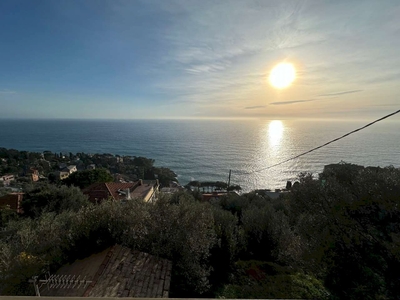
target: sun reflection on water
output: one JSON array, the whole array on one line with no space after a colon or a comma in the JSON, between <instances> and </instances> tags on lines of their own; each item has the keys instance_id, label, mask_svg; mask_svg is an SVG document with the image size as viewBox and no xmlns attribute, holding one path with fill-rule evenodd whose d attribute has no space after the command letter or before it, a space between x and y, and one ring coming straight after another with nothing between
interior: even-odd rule
<instances>
[{"instance_id":1,"label":"sun reflection on water","mask_svg":"<svg viewBox=\"0 0 400 300\"><path fill-rule=\"evenodd\" d=\"M271 146L278 146L280 145L283 134L284 128L282 121L276 120L272 121L271 121L268 126L268 132L269 142Z\"/></svg>"}]
</instances>

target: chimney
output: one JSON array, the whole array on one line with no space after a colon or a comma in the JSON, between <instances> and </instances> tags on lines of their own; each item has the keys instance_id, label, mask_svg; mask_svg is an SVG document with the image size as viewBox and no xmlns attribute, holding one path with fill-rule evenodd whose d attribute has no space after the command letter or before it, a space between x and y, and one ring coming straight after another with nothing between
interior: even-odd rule
<instances>
[{"instance_id":1,"label":"chimney","mask_svg":"<svg viewBox=\"0 0 400 300\"><path fill-rule=\"evenodd\" d=\"M127 200L131 200L130 189L129 188L126 190Z\"/></svg>"},{"instance_id":2,"label":"chimney","mask_svg":"<svg viewBox=\"0 0 400 300\"><path fill-rule=\"evenodd\" d=\"M141 179L139 179L139 185L143 185L143 180Z\"/></svg>"}]
</instances>

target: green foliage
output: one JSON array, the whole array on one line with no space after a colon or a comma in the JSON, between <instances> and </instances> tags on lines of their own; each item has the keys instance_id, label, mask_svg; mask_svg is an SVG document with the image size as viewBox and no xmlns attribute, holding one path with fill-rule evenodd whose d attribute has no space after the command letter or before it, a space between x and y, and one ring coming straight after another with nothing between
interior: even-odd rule
<instances>
[{"instance_id":1,"label":"green foliage","mask_svg":"<svg viewBox=\"0 0 400 300\"><path fill-rule=\"evenodd\" d=\"M80 170L91 164L96 164L96 171L89 173L72 174L66 182L69 185L74 185L83 188L95 182L103 182L112 181L109 176L101 171L97 174L97 169L105 169L113 174L117 174L129 180L146 179L153 180L158 178L162 186L168 186L171 181L177 181L177 176L173 171L168 168L154 166L154 160L143 157L136 157L113 155L109 153L91 155L93 154L78 153L75 155L71 152L67 154L59 153L53 153L49 151L45 151L42 153L37 153L10 149L0 148L0 174L8 173L23 176L27 176L27 171L31 166L38 170L40 174L48 178L50 183L59 184L60 179L55 176L54 171L59 171L59 164L71 164L76 165Z\"/></svg>"},{"instance_id":2,"label":"green foliage","mask_svg":"<svg viewBox=\"0 0 400 300\"><path fill-rule=\"evenodd\" d=\"M16 282L26 282L31 276L40 274L43 269L55 269L63 264L86 256L118 243L170 259L174 262L173 277L173 290L176 295L199 295L209 288L208 277L210 273L210 267L207 263L211 246L215 243L214 237L212 212L209 205L196 202L189 197L180 200L179 205L170 203L168 199L161 198L159 202L154 204L133 200L123 204L109 201L105 201L99 205L88 205L83 207L76 212L64 211L58 214L54 213L43 212L35 219L26 218L15 222L9 222L6 228L6 233L0 241L5 244L4 253L0 252L0 262L1 276L6 279L4 285L0 287L7 294L21 295L30 293L29 287L19 286ZM25 273L17 276L20 269L17 263L18 256L25 252L27 256L40 258L40 263L34 268L29 267ZM21 289L18 293L17 288Z\"/></svg>"},{"instance_id":3,"label":"green foliage","mask_svg":"<svg viewBox=\"0 0 400 300\"><path fill-rule=\"evenodd\" d=\"M215 296L241 298L322 298L329 296L334 299L396 299L400 297L399 285L400 253L400 170L392 167L384 168L366 168L344 164L326 168L318 181L307 173L299 175L299 183L293 186L292 191L275 200L253 193L241 195L231 194L210 203L197 202L189 192L182 192L169 196L162 196L157 203L145 203L134 200L123 203L105 201L100 205L82 205L76 188L46 186L28 192L26 200L33 219L8 218L3 222L5 229L0 239L0 266L2 281L0 288L8 293L29 294L29 287L17 283L43 269L54 268L64 263L100 250L116 243L173 260L173 271L171 295L177 297Z\"/></svg>"},{"instance_id":4,"label":"green foliage","mask_svg":"<svg viewBox=\"0 0 400 300\"><path fill-rule=\"evenodd\" d=\"M53 185L45 184L40 185L36 185L33 189L28 191L23 197L22 206L25 215L32 217L37 217L45 211L59 213L66 210L78 211L81 207L90 204L86 197L79 188L63 186L58 187Z\"/></svg>"},{"instance_id":5,"label":"green foliage","mask_svg":"<svg viewBox=\"0 0 400 300\"><path fill-rule=\"evenodd\" d=\"M176 177L178 175L168 168L162 168L164 167L158 168L155 167L153 170L153 173L157 175L157 179L159 180L160 185L164 186L168 186L170 182L175 181L177 181Z\"/></svg>"},{"instance_id":6,"label":"green foliage","mask_svg":"<svg viewBox=\"0 0 400 300\"><path fill-rule=\"evenodd\" d=\"M2 278L0 288L2 295L34 295L32 284L27 283L32 276L37 275L49 270L49 262L53 262L60 261L63 255L63 244L66 242L67 234L65 223L61 222L61 217L57 216L53 213L45 213L40 218L33 220L28 218L19 220L18 222L9 222L6 231L9 235L0 239L0 275Z\"/></svg>"},{"instance_id":7,"label":"green foliage","mask_svg":"<svg viewBox=\"0 0 400 300\"><path fill-rule=\"evenodd\" d=\"M107 170L105 169L100 168L100 169L89 170L79 171L73 173L67 178L63 180L68 186L73 185L81 188L82 189L89 186L94 183L99 183L112 182L113 178Z\"/></svg>"},{"instance_id":8,"label":"green foliage","mask_svg":"<svg viewBox=\"0 0 400 300\"><path fill-rule=\"evenodd\" d=\"M13 210L12 210L9 208L0 207L0 229L4 227L11 221L17 220L18 217L16 212Z\"/></svg>"},{"instance_id":9,"label":"green foliage","mask_svg":"<svg viewBox=\"0 0 400 300\"><path fill-rule=\"evenodd\" d=\"M276 211L270 203L267 203L264 207L258 207L253 205L243 212L242 221L244 234L247 244L246 251L242 256L244 257L268 261L272 260L277 261L286 261L287 257L290 257L290 252L294 246L293 244L296 240L293 233L290 228L288 220L284 213L281 211Z\"/></svg>"},{"instance_id":10,"label":"green foliage","mask_svg":"<svg viewBox=\"0 0 400 300\"><path fill-rule=\"evenodd\" d=\"M191 186L196 187L200 187L201 185L202 184L198 181L190 181L187 185L189 188Z\"/></svg>"},{"instance_id":11,"label":"green foliage","mask_svg":"<svg viewBox=\"0 0 400 300\"><path fill-rule=\"evenodd\" d=\"M181 195L179 204L170 204L170 199L161 197L154 205L150 211L150 216L148 224L149 228L149 234L146 241L149 252L156 254L174 261L173 275L173 279L174 284L171 289L171 294L175 297L191 297L203 293L209 289L208 277L210 273L210 267L207 262L209 257L209 251L214 243L213 218L211 207L206 203L201 203L197 202L191 197Z\"/></svg>"},{"instance_id":12,"label":"green foliage","mask_svg":"<svg viewBox=\"0 0 400 300\"><path fill-rule=\"evenodd\" d=\"M240 247L243 243L242 236L239 232L238 222L238 218L227 211L222 210L216 207L213 207L214 230L216 237L216 242L213 246L210 253L211 254L210 263L213 268L210 279L214 289L218 288L222 284L227 283L235 262L241 249Z\"/></svg>"},{"instance_id":13,"label":"green foliage","mask_svg":"<svg viewBox=\"0 0 400 300\"><path fill-rule=\"evenodd\" d=\"M219 292L217 296L220 298L253 298L264 299L268 298L275 299L285 298L292 299L328 299L329 294L325 289L320 281L313 277L300 272L294 272L290 269L281 267L272 263L256 261L241 261L236 264L237 269L235 273L235 278L232 283L223 287Z\"/></svg>"},{"instance_id":14,"label":"green foliage","mask_svg":"<svg viewBox=\"0 0 400 300\"><path fill-rule=\"evenodd\" d=\"M0 187L0 197L7 194L11 193L12 191L10 188L6 187Z\"/></svg>"},{"instance_id":15,"label":"green foliage","mask_svg":"<svg viewBox=\"0 0 400 300\"><path fill-rule=\"evenodd\" d=\"M303 253L302 261L304 267L325 278L325 283L334 295L340 298L372 299L383 298L397 298L400 294L398 282L400 275L395 270L399 267L400 257L399 253L400 245L400 212L398 206L400 199L400 170L391 167L387 168L366 168L350 166L343 164L339 170L324 172L321 177L326 181L313 180L310 175L303 175L300 179L300 184L293 192L289 200L290 210L290 220L301 238Z\"/></svg>"},{"instance_id":16,"label":"green foliage","mask_svg":"<svg viewBox=\"0 0 400 300\"><path fill-rule=\"evenodd\" d=\"M149 159L145 157L134 157L133 161L134 165L139 166L137 167L142 167L146 169L148 169L152 168L155 161L153 160L155 159Z\"/></svg>"},{"instance_id":17,"label":"green foliage","mask_svg":"<svg viewBox=\"0 0 400 300\"><path fill-rule=\"evenodd\" d=\"M232 185L226 188L228 189L226 190L231 191L239 191L243 189L238 185Z\"/></svg>"},{"instance_id":18,"label":"green foliage","mask_svg":"<svg viewBox=\"0 0 400 300\"><path fill-rule=\"evenodd\" d=\"M33 276L42 272L43 266L43 261L38 257L22 252L17 255L10 249L7 244L0 242L0 258L2 262L0 266L0 295L8 295L29 296L34 295L33 285L27 281Z\"/></svg>"}]
</instances>

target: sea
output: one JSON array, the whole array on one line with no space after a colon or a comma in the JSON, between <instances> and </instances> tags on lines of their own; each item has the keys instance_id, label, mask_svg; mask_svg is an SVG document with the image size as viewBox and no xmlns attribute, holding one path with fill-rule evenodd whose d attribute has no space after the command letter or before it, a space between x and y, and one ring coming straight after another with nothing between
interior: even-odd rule
<instances>
[{"instance_id":1,"label":"sea","mask_svg":"<svg viewBox=\"0 0 400 300\"><path fill-rule=\"evenodd\" d=\"M0 147L37 152L45 151L60 152L110 153L116 155L144 156L155 160L155 165L172 169L178 175L177 180L183 185L193 180L206 181L227 181L231 170L231 183L240 185L245 192L257 189L269 189L284 188L287 181L294 181L301 172L309 172L317 176L327 164L344 162L369 166L389 166L400 167L400 116L394 117L375 124L340 140L295 159L291 158L326 143L366 124L369 121L315 120L269 120L265 119L245 120L16 120L4 119L0 121Z\"/></svg>"}]
</instances>

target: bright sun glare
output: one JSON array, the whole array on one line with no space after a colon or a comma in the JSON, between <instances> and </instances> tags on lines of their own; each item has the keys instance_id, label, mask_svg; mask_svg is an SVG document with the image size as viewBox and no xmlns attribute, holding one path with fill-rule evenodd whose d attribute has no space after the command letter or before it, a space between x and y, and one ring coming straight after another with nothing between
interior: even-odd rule
<instances>
[{"instance_id":1,"label":"bright sun glare","mask_svg":"<svg viewBox=\"0 0 400 300\"><path fill-rule=\"evenodd\" d=\"M282 137L284 129L284 127L282 121L278 120L274 120L269 123L268 130L269 140L271 145L274 146L278 146Z\"/></svg>"},{"instance_id":2,"label":"bright sun glare","mask_svg":"<svg viewBox=\"0 0 400 300\"><path fill-rule=\"evenodd\" d=\"M270 74L269 79L270 84L274 87L280 89L288 87L295 79L296 75L296 73L295 69L293 65L289 63L280 63L273 68Z\"/></svg>"}]
</instances>

